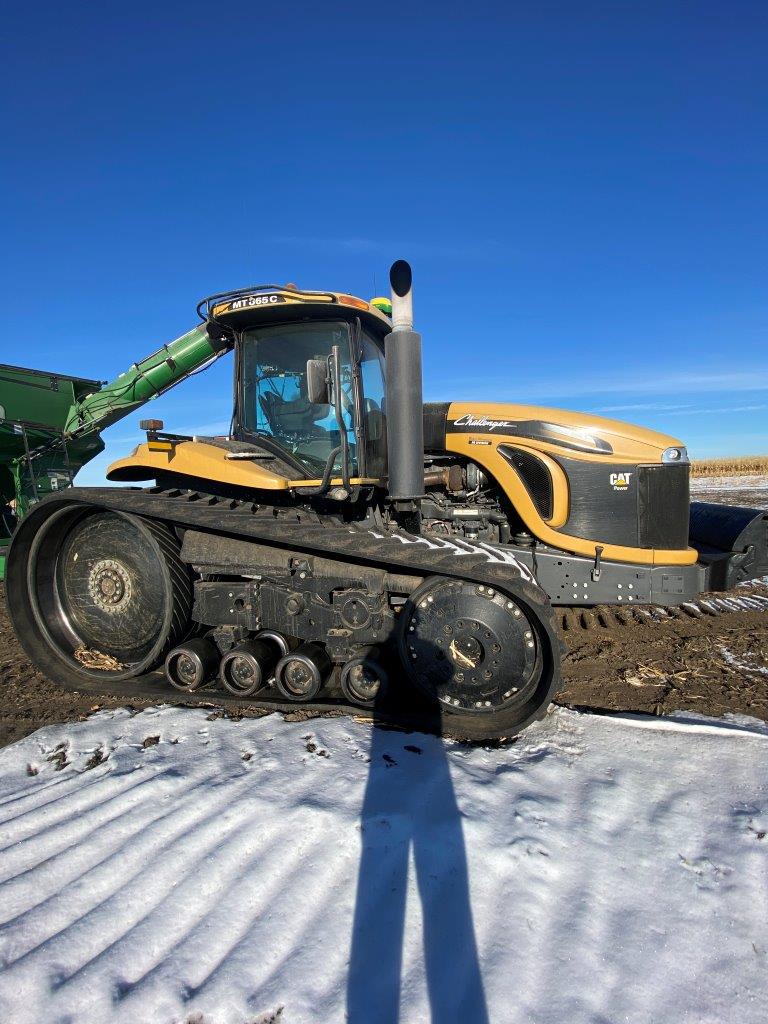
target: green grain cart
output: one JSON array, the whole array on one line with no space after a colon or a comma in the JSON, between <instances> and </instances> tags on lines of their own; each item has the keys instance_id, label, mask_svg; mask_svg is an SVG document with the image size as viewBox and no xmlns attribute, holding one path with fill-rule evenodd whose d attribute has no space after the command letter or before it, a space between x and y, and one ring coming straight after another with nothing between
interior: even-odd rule
<instances>
[{"instance_id":1,"label":"green grain cart","mask_svg":"<svg viewBox=\"0 0 768 1024\"><path fill-rule=\"evenodd\" d=\"M106 382L0 364L0 580L4 578L5 556L15 526L36 502L51 492L70 486L77 471L105 449L100 432L166 391L220 355L201 325L141 360L111 382Z\"/></svg>"},{"instance_id":2,"label":"green grain cart","mask_svg":"<svg viewBox=\"0 0 768 1024\"><path fill-rule=\"evenodd\" d=\"M47 494L70 485L75 474L80 468L103 450L104 445L97 432L74 438L65 438L65 426L72 406L101 388L101 382L65 375L0 364L0 580L4 574L6 549L17 520L25 515L31 505Z\"/></svg>"}]
</instances>

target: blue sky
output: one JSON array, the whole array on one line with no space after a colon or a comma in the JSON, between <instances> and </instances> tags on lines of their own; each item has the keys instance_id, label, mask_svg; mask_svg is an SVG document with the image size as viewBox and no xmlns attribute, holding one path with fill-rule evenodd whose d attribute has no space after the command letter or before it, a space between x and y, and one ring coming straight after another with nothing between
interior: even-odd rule
<instances>
[{"instance_id":1,"label":"blue sky","mask_svg":"<svg viewBox=\"0 0 768 1024\"><path fill-rule=\"evenodd\" d=\"M344 290L367 297L382 291L390 261L403 256L414 264L416 317L424 338L426 398L533 401L629 419L680 436L698 456L768 451L767 122L768 7L761 3L425 3L403 7L374 4L116 4L19 4L4 12L2 204L5 304L0 360L107 379L195 323L195 301L211 292L265 280ZM221 364L154 403L150 412L180 432L224 428L232 404L229 367ZM138 438L137 415L107 432L109 458L123 454ZM98 481L108 457L83 471L82 482Z\"/></svg>"}]
</instances>

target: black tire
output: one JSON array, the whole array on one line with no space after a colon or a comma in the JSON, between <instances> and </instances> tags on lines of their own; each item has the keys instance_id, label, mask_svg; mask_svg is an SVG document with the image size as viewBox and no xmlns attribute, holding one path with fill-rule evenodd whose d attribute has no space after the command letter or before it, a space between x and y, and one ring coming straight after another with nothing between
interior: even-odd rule
<instances>
[{"instance_id":1,"label":"black tire","mask_svg":"<svg viewBox=\"0 0 768 1024\"><path fill-rule=\"evenodd\" d=\"M165 525L126 513L65 501L36 509L24 520L14 540L7 566L7 603L14 628L28 656L47 676L75 688L103 692L105 680L114 683L149 672L163 662L167 653L189 633L193 591L189 570L179 557L179 542ZM85 649L103 655L109 668L96 668L75 658L75 651Z\"/></svg>"}]
</instances>

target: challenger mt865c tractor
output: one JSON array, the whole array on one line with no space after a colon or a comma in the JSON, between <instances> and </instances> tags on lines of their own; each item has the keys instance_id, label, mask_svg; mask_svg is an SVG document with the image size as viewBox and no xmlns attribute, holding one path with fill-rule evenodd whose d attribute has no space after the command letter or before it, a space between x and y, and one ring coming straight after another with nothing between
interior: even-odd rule
<instances>
[{"instance_id":1,"label":"challenger mt865c tractor","mask_svg":"<svg viewBox=\"0 0 768 1024\"><path fill-rule=\"evenodd\" d=\"M464 402L422 404L421 339L412 327L410 267L401 260L391 268L392 299L369 303L348 295L268 285L215 295L200 303L201 326L158 351L103 388L76 397L62 427L63 443L78 444L225 352L234 351L235 409L230 437L189 437L164 431L161 421L142 421L148 440L108 469L108 478L128 487L64 488L32 501L11 543L5 576L12 625L30 659L52 680L81 691L202 701L229 700L275 708L368 708L404 722L439 719L444 733L478 739L512 735L542 714L559 685L561 645L554 608L611 606L631 612L692 604L699 594L768 574L768 512L689 502L689 465L685 447L675 438L610 420L534 406Z\"/></svg>"}]
</instances>

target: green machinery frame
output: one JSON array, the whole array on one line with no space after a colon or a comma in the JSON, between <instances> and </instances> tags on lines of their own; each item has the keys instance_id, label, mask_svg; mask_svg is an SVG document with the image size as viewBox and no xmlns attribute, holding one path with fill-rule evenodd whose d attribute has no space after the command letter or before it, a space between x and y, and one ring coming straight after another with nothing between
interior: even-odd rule
<instances>
[{"instance_id":1,"label":"green machinery frame","mask_svg":"<svg viewBox=\"0 0 768 1024\"><path fill-rule=\"evenodd\" d=\"M33 504L49 493L71 485L77 472L105 448L100 432L204 367L229 347L209 338L203 324L150 355L110 382L105 382L0 363L0 580L4 578L5 554L17 521L25 515Z\"/></svg>"},{"instance_id":2,"label":"green machinery frame","mask_svg":"<svg viewBox=\"0 0 768 1024\"><path fill-rule=\"evenodd\" d=\"M70 485L77 471L105 448L98 433L67 439L64 427L72 406L101 388L100 381L0 364L0 580L4 574L5 552L16 520L24 516L32 504L50 492Z\"/></svg>"}]
</instances>

